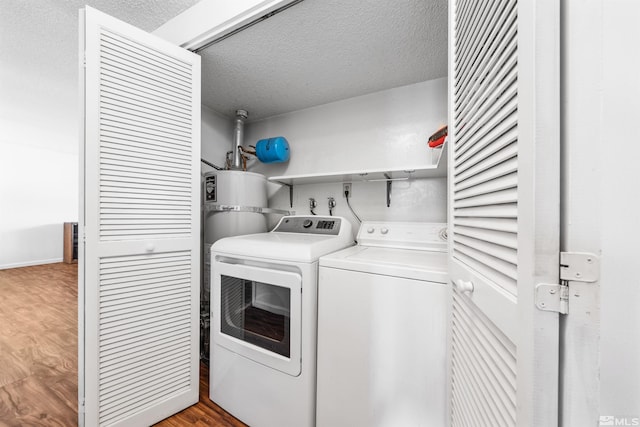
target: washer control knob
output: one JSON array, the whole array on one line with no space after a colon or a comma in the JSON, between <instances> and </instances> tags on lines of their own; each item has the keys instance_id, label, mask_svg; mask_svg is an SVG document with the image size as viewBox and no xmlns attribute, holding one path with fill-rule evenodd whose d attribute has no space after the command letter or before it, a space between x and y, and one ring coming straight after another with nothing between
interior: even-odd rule
<instances>
[{"instance_id":1,"label":"washer control knob","mask_svg":"<svg viewBox=\"0 0 640 427\"><path fill-rule=\"evenodd\" d=\"M303 225L304 228L310 228L312 226L313 222L313 221L309 219L305 219L307 220L304 220L302 225Z\"/></svg>"},{"instance_id":2,"label":"washer control knob","mask_svg":"<svg viewBox=\"0 0 640 427\"><path fill-rule=\"evenodd\" d=\"M388 228L384 227L381 230L381 232L383 235L388 233L389 232Z\"/></svg>"},{"instance_id":3,"label":"washer control knob","mask_svg":"<svg viewBox=\"0 0 640 427\"><path fill-rule=\"evenodd\" d=\"M371 234L372 233L376 230L372 227L370 227L367 229L367 233Z\"/></svg>"}]
</instances>

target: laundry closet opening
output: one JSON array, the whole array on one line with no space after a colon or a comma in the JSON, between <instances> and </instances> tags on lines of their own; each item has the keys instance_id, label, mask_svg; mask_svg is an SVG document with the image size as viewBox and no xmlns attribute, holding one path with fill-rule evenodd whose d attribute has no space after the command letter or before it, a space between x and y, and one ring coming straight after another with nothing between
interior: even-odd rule
<instances>
[{"instance_id":1,"label":"laundry closet opening","mask_svg":"<svg viewBox=\"0 0 640 427\"><path fill-rule=\"evenodd\" d=\"M309 214L309 199L314 198L318 204L316 214L329 214L328 197L333 197L337 206L331 213L346 216L357 231L358 223L347 207L341 182L354 182L349 201L356 212L366 219L444 222L446 218L446 168L441 167L436 174L426 175L420 171L440 163L442 150L427 147L428 137L447 123L447 3L412 0L400 4L379 0L369 2L313 1L307 0L295 4L274 15L200 50L192 46L202 58L202 157L217 165L224 165L226 153L232 149L233 121L237 110L248 111L244 132L244 145L248 148L261 139L282 136L290 142L289 162L264 164L254 159L248 161L247 170L270 177L268 188L268 207L294 211L299 214ZM390 172L394 179L389 197L384 172ZM280 216L268 214L268 229L275 225ZM184 45L188 37L186 28L183 41L173 34L174 41ZM293 195L283 183L294 185ZM203 172L214 171L203 163ZM156 33L163 36L162 26Z\"/></svg>"},{"instance_id":2,"label":"laundry closet opening","mask_svg":"<svg viewBox=\"0 0 640 427\"><path fill-rule=\"evenodd\" d=\"M261 21L259 13L254 16L256 23L208 45L189 47L202 57L202 157L214 165L224 167L227 158L233 155L236 111L247 111L243 132L243 146L250 150L259 140L282 136L290 143L290 158L284 163L263 163L252 157L246 162L246 171L267 176L267 208L285 212L342 216L351 222L354 239L361 220L410 221L446 223L447 211L446 151L441 148L432 149L427 146L429 136L447 123L447 2L406 1L401 4L379 0L369 2L305 1L295 3L280 2L284 10ZM218 234L210 222L211 215L230 217L228 212L207 213L205 208L203 240L202 331L201 356L207 363L210 349L209 330L211 324L209 300L210 247ZM267 231L276 225L282 214L267 213ZM217 174L209 165L202 164L202 174ZM349 198L344 197L343 183L351 183ZM223 237L230 229L225 225L217 225ZM259 214L237 213L246 216L260 217ZM310 210L311 198L318 205ZM334 200L335 208L329 206L329 200Z\"/></svg>"}]
</instances>

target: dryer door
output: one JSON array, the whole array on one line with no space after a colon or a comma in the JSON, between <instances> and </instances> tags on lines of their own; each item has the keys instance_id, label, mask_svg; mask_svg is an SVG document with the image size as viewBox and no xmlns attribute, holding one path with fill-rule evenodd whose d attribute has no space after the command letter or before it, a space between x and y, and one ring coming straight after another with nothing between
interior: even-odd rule
<instances>
[{"instance_id":1,"label":"dryer door","mask_svg":"<svg viewBox=\"0 0 640 427\"><path fill-rule=\"evenodd\" d=\"M213 267L212 310L213 327L212 332L212 344L220 346L262 364L294 376L300 375L301 369L300 355L301 347L301 300L302 278L300 274L292 272L216 261Z\"/></svg>"}]
</instances>

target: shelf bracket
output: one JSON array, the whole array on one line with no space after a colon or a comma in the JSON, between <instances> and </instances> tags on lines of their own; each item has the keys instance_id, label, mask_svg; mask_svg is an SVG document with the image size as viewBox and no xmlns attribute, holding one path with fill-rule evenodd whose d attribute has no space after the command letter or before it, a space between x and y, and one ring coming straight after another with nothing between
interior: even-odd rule
<instances>
[{"instance_id":1,"label":"shelf bracket","mask_svg":"<svg viewBox=\"0 0 640 427\"><path fill-rule=\"evenodd\" d=\"M287 184L289 188L289 194L290 204L290 208L293 208L293 185L291 184Z\"/></svg>"},{"instance_id":2,"label":"shelf bracket","mask_svg":"<svg viewBox=\"0 0 640 427\"><path fill-rule=\"evenodd\" d=\"M270 181L278 184L283 186L287 186L289 189L289 196L290 208L293 208L293 183L291 184L277 180L270 180Z\"/></svg>"},{"instance_id":3,"label":"shelf bracket","mask_svg":"<svg viewBox=\"0 0 640 427\"><path fill-rule=\"evenodd\" d=\"M390 207L391 200L392 180L388 173L384 173L385 178L387 179L386 182L386 203L387 207Z\"/></svg>"}]
</instances>

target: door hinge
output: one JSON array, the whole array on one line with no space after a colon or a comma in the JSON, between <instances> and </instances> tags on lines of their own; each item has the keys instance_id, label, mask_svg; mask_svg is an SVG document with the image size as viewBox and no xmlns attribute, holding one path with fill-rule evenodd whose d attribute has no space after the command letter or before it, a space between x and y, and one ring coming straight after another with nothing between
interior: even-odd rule
<instances>
[{"instance_id":1,"label":"door hinge","mask_svg":"<svg viewBox=\"0 0 640 427\"><path fill-rule=\"evenodd\" d=\"M572 252L560 252L560 281L566 281L589 282L595 282L599 280L600 268L599 258L595 255L590 253Z\"/></svg>"},{"instance_id":2,"label":"door hinge","mask_svg":"<svg viewBox=\"0 0 640 427\"><path fill-rule=\"evenodd\" d=\"M568 307L569 287L565 284L538 284L536 287L536 296L535 294L536 305L540 310L557 312L563 314L568 314Z\"/></svg>"},{"instance_id":3,"label":"door hinge","mask_svg":"<svg viewBox=\"0 0 640 427\"><path fill-rule=\"evenodd\" d=\"M600 267L599 258L595 255L590 253L568 252L560 252L560 284L551 284L541 283L536 286L535 301L537 308L544 311L551 311L565 314L569 314L569 294L571 282L584 282L591 283L599 280Z\"/></svg>"}]
</instances>

